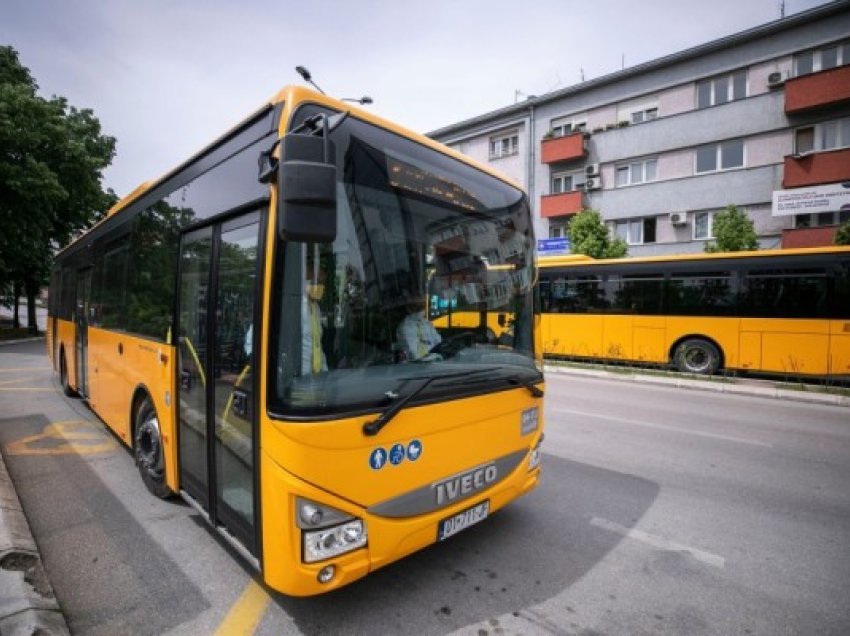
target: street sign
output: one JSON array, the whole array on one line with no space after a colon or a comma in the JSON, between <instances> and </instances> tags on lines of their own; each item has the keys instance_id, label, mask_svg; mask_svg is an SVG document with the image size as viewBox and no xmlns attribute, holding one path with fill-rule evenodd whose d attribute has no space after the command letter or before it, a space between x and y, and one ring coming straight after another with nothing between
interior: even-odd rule
<instances>
[{"instance_id":1,"label":"street sign","mask_svg":"<svg viewBox=\"0 0 850 636\"><path fill-rule=\"evenodd\" d=\"M569 238L565 237L560 238L540 239L537 242L537 251L540 256L545 256L569 254L570 250L570 245Z\"/></svg>"}]
</instances>

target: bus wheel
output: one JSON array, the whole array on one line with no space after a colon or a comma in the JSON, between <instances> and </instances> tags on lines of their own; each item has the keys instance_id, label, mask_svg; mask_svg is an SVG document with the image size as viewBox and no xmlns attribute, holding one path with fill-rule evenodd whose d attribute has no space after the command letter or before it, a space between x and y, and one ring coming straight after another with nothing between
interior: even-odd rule
<instances>
[{"instance_id":1,"label":"bus wheel","mask_svg":"<svg viewBox=\"0 0 850 636\"><path fill-rule=\"evenodd\" d=\"M67 396L72 397L76 395L76 393L71 387L69 383L66 359L64 349L62 349L60 355L60 381L63 393Z\"/></svg>"},{"instance_id":2,"label":"bus wheel","mask_svg":"<svg viewBox=\"0 0 850 636\"><path fill-rule=\"evenodd\" d=\"M167 498L173 494L165 482L164 457L159 422L155 409L149 397L145 396L140 402L135 414L134 441L133 445L135 460L143 481L148 490L158 498Z\"/></svg>"},{"instance_id":3,"label":"bus wheel","mask_svg":"<svg viewBox=\"0 0 850 636\"><path fill-rule=\"evenodd\" d=\"M709 341L698 338L684 340L676 349L674 359L678 371L696 374L710 375L716 372L720 363L720 354L718 348Z\"/></svg>"}]
</instances>

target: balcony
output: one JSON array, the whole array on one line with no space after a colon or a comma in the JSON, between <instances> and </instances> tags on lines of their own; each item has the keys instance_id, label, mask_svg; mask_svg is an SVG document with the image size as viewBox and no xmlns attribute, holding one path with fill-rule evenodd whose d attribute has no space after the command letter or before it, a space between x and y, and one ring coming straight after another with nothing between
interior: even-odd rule
<instances>
[{"instance_id":1,"label":"balcony","mask_svg":"<svg viewBox=\"0 0 850 636\"><path fill-rule=\"evenodd\" d=\"M542 140L541 147L541 162L545 164L549 164L574 160L584 158L587 154L585 146L583 133L578 132L559 137L555 137Z\"/></svg>"},{"instance_id":2,"label":"balcony","mask_svg":"<svg viewBox=\"0 0 850 636\"><path fill-rule=\"evenodd\" d=\"M850 65L842 66L790 79L785 82L785 113L794 114L809 110L838 104L850 101Z\"/></svg>"},{"instance_id":3,"label":"balcony","mask_svg":"<svg viewBox=\"0 0 850 636\"><path fill-rule=\"evenodd\" d=\"M541 196L541 218L547 218L576 214L582 210L584 206L582 191L573 191L564 193L545 195Z\"/></svg>"},{"instance_id":4,"label":"balcony","mask_svg":"<svg viewBox=\"0 0 850 636\"><path fill-rule=\"evenodd\" d=\"M822 184L846 181L850 181L850 148L819 152L798 156L792 155L784 157L784 171L783 188L789 188Z\"/></svg>"},{"instance_id":5,"label":"balcony","mask_svg":"<svg viewBox=\"0 0 850 636\"><path fill-rule=\"evenodd\" d=\"M830 246L834 244L835 236L839 226L829 226L826 227L787 229L782 231L781 245L782 249L793 248Z\"/></svg>"}]
</instances>

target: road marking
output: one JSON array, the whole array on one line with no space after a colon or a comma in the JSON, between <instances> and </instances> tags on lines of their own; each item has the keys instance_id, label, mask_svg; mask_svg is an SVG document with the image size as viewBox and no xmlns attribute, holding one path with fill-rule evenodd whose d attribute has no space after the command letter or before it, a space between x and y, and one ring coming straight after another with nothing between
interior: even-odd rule
<instances>
[{"instance_id":1,"label":"road marking","mask_svg":"<svg viewBox=\"0 0 850 636\"><path fill-rule=\"evenodd\" d=\"M699 562L721 569L725 567L725 559L717 555L658 537L639 530L627 528L619 524L600 518L595 517L589 522L593 525L663 550L686 553Z\"/></svg>"},{"instance_id":2,"label":"road marking","mask_svg":"<svg viewBox=\"0 0 850 636\"><path fill-rule=\"evenodd\" d=\"M24 437L6 445L6 452L13 455L65 455L69 454L88 455L100 454L112 452L118 448L118 444L102 431L98 431L89 421L67 421L54 423L45 427L41 433Z\"/></svg>"},{"instance_id":3,"label":"road marking","mask_svg":"<svg viewBox=\"0 0 850 636\"><path fill-rule=\"evenodd\" d=\"M51 387L0 387L0 391L55 391L55 389Z\"/></svg>"},{"instance_id":4,"label":"road marking","mask_svg":"<svg viewBox=\"0 0 850 636\"><path fill-rule=\"evenodd\" d=\"M251 580L242 595L230 610L225 618L216 631L216 636L245 635L253 635L270 601L270 596L257 581Z\"/></svg>"},{"instance_id":5,"label":"road marking","mask_svg":"<svg viewBox=\"0 0 850 636\"><path fill-rule=\"evenodd\" d=\"M601 419L621 423L628 424L672 432L697 436L706 438L758 446L768 448L772 448L773 444L750 439L724 435L684 429L675 427L618 417L608 416L595 413L585 412L568 409L554 408L552 412Z\"/></svg>"},{"instance_id":6,"label":"road marking","mask_svg":"<svg viewBox=\"0 0 850 636\"><path fill-rule=\"evenodd\" d=\"M49 367L22 367L18 368L0 368L0 373L5 372L35 371L42 371L53 370Z\"/></svg>"},{"instance_id":7,"label":"road marking","mask_svg":"<svg viewBox=\"0 0 850 636\"><path fill-rule=\"evenodd\" d=\"M17 378L19 379L11 380L7 380L0 382L0 385L9 385L18 383L23 382L27 382L33 379L34 378Z\"/></svg>"}]
</instances>

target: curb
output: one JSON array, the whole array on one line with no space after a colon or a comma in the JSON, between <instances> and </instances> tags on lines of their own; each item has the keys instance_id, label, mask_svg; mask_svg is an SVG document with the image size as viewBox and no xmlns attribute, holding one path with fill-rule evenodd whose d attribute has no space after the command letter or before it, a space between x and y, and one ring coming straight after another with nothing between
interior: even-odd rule
<instances>
[{"instance_id":1,"label":"curb","mask_svg":"<svg viewBox=\"0 0 850 636\"><path fill-rule=\"evenodd\" d=\"M620 381L722 393L778 399L835 406L850 407L850 396L792 390L770 383L766 386L757 386L726 381L701 380L690 378L662 377L630 372L626 373L568 367L548 364L544 366L545 373L595 377Z\"/></svg>"},{"instance_id":2,"label":"curb","mask_svg":"<svg viewBox=\"0 0 850 636\"><path fill-rule=\"evenodd\" d=\"M39 341L45 338L44 334L39 336L34 336L20 339L10 340L0 340L0 346L16 344Z\"/></svg>"},{"instance_id":3,"label":"curb","mask_svg":"<svg viewBox=\"0 0 850 636\"><path fill-rule=\"evenodd\" d=\"M37 547L3 458L0 453L0 634L7 636L65 636L70 634L63 614L45 574Z\"/></svg>"}]
</instances>

